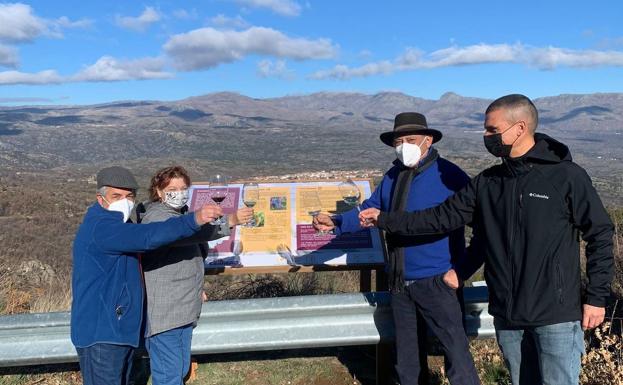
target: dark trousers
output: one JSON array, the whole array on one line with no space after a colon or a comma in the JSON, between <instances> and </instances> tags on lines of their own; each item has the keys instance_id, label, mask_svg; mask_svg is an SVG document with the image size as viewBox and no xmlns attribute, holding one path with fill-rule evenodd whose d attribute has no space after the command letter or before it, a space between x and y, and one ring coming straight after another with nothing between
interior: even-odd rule
<instances>
[{"instance_id":1,"label":"dark trousers","mask_svg":"<svg viewBox=\"0 0 623 385\"><path fill-rule=\"evenodd\" d=\"M75 348L78 354L81 372L84 385L128 385L132 364L133 354L134 348L127 345L119 345L98 343L86 348Z\"/></svg>"},{"instance_id":2,"label":"dark trousers","mask_svg":"<svg viewBox=\"0 0 623 385\"><path fill-rule=\"evenodd\" d=\"M392 305L396 334L397 363L396 368L401 385L417 385L421 370L418 342L418 314L423 318L429 328L438 339L444 352L447 377L452 385L476 385L480 383L469 349L469 343L463 327L463 319L460 305L455 291L443 283L441 275L410 282L402 292L392 294Z\"/></svg>"}]
</instances>

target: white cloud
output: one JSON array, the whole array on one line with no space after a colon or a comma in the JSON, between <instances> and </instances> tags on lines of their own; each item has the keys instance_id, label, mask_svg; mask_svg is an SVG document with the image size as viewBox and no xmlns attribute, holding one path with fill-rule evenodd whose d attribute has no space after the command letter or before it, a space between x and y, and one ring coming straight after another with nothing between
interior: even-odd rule
<instances>
[{"instance_id":1,"label":"white cloud","mask_svg":"<svg viewBox=\"0 0 623 385\"><path fill-rule=\"evenodd\" d=\"M365 49L363 50L361 50L357 55L358 58L363 59L368 59L372 57L373 56L372 51Z\"/></svg>"},{"instance_id":2,"label":"white cloud","mask_svg":"<svg viewBox=\"0 0 623 385\"><path fill-rule=\"evenodd\" d=\"M104 82L131 80L164 79L173 77L173 74L163 71L164 64L164 60L160 58L147 58L125 61L121 61L109 56L103 56L92 65L85 68L75 75L71 77L71 81Z\"/></svg>"},{"instance_id":3,"label":"white cloud","mask_svg":"<svg viewBox=\"0 0 623 385\"><path fill-rule=\"evenodd\" d=\"M93 24L93 20L84 19L73 21L64 15L56 20L41 18L35 15L32 7L26 4L18 3L8 3L6 4L0 4L0 40L9 43L27 43L42 35L57 38L63 38L62 29L67 28L82 28L89 27Z\"/></svg>"},{"instance_id":4,"label":"white cloud","mask_svg":"<svg viewBox=\"0 0 623 385\"><path fill-rule=\"evenodd\" d=\"M53 70L48 70L35 73L27 73L16 71L8 71L0 72L0 85L13 85L17 84L28 85L36 85L70 83L79 82L106 82L136 80L159 79L173 78L174 74L164 71L164 60L161 58L144 58L132 60L119 60L109 56L103 56L94 63L75 74L70 76L62 76Z\"/></svg>"},{"instance_id":5,"label":"white cloud","mask_svg":"<svg viewBox=\"0 0 623 385\"><path fill-rule=\"evenodd\" d=\"M129 29L141 32L146 30L151 24L156 22L160 20L162 15L152 7L145 7L144 11L140 15L136 17L128 16L124 16L116 15L116 21L117 25L123 28Z\"/></svg>"},{"instance_id":6,"label":"white cloud","mask_svg":"<svg viewBox=\"0 0 623 385\"><path fill-rule=\"evenodd\" d=\"M586 68L604 66L614 66L619 67L623 66L623 51L606 51L586 50L582 51L551 47L546 48L537 48L526 52L527 56L527 64L543 70L552 70L558 67L569 67Z\"/></svg>"},{"instance_id":7,"label":"white cloud","mask_svg":"<svg viewBox=\"0 0 623 385\"><path fill-rule=\"evenodd\" d=\"M296 16L300 15L301 11L301 6L297 2L290 0L234 0L239 4L250 7L255 8L267 8L276 13L285 16Z\"/></svg>"},{"instance_id":8,"label":"white cloud","mask_svg":"<svg viewBox=\"0 0 623 385\"><path fill-rule=\"evenodd\" d=\"M0 66L10 67L15 68L19 65L19 56L16 49L10 46L0 44Z\"/></svg>"},{"instance_id":9,"label":"white cloud","mask_svg":"<svg viewBox=\"0 0 623 385\"><path fill-rule=\"evenodd\" d=\"M269 28L259 27L253 27L243 31L222 31L211 28L203 28L172 36L164 45L164 50L173 60L176 67L182 70L199 70L242 59L246 55L253 54L266 55L297 60L320 59L326 59L335 56L337 49L329 39L321 39L313 40L289 37L278 31Z\"/></svg>"},{"instance_id":10,"label":"white cloud","mask_svg":"<svg viewBox=\"0 0 623 385\"><path fill-rule=\"evenodd\" d=\"M81 28L92 25L92 21L84 19L76 21L71 21L66 15L54 20L41 18L35 15L32 7L26 4L18 3L0 3L0 66L15 68L19 67L19 56L16 44L30 43L40 36L45 36L55 38L63 38L62 30L65 28ZM49 70L35 74L28 74L14 71L4 72L3 81L13 81L10 79L18 79L18 82L22 82L21 78L26 82L23 83L45 81L41 79L51 79Z\"/></svg>"},{"instance_id":11,"label":"white cloud","mask_svg":"<svg viewBox=\"0 0 623 385\"><path fill-rule=\"evenodd\" d=\"M218 15L210 19L210 23L218 27L224 28L241 29L250 27L250 24L246 21L239 15L234 18L228 17L222 14L218 14Z\"/></svg>"},{"instance_id":12,"label":"white cloud","mask_svg":"<svg viewBox=\"0 0 623 385\"><path fill-rule=\"evenodd\" d=\"M411 48L407 48L404 53L395 59L369 63L358 67L349 67L345 65L337 65L330 69L318 71L308 77L316 80L328 79L346 80L351 78L393 73L403 71L493 63L512 63L525 65L543 70L552 70L558 67L576 67L623 66L623 51L572 50L554 47L543 48L528 46L518 43L513 45L507 44L481 44L463 47L454 46L427 53Z\"/></svg>"},{"instance_id":13,"label":"white cloud","mask_svg":"<svg viewBox=\"0 0 623 385\"><path fill-rule=\"evenodd\" d=\"M93 26L94 21L90 19L81 19L74 21L71 20L65 16L62 16L54 21L53 23L62 28L88 28Z\"/></svg>"},{"instance_id":14,"label":"white cloud","mask_svg":"<svg viewBox=\"0 0 623 385\"><path fill-rule=\"evenodd\" d=\"M288 69L285 60L278 60L274 62L270 60L263 60L257 63L257 73L259 77L266 78L273 77L283 79L294 79L294 73L292 70Z\"/></svg>"},{"instance_id":15,"label":"white cloud","mask_svg":"<svg viewBox=\"0 0 623 385\"><path fill-rule=\"evenodd\" d=\"M198 14L196 9L191 9L193 10L188 11L184 9L178 9L174 11L173 12L173 16L178 19L183 20L191 20L196 19L198 18Z\"/></svg>"},{"instance_id":16,"label":"white cloud","mask_svg":"<svg viewBox=\"0 0 623 385\"><path fill-rule=\"evenodd\" d=\"M32 9L29 5L18 3L9 3L5 4L0 4L0 41L15 43L29 42L47 31L47 26L45 21L34 14Z\"/></svg>"},{"instance_id":17,"label":"white cloud","mask_svg":"<svg viewBox=\"0 0 623 385\"><path fill-rule=\"evenodd\" d=\"M455 46L435 51L430 54L428 58L424 58L413 65L425 68L433 68L487 63L506 62L513 62L519 59L523 53L524 49L521 45L515 45L501 44L493 45L479 44L461 48Z\"/></svg>"},{"instance_id":18,"label":"white cloud","mask_svg":"<svg viewBox=\"0 0 623 385\"><path fill-rule=\"evenodd\" d=\"M27 73L16 71L8 71L0 72L0 85L14 85L18 84L29 85L58 84L63 82L63 78L54 70L46 70L36 73Z\"/></svg>"}]
</instances>

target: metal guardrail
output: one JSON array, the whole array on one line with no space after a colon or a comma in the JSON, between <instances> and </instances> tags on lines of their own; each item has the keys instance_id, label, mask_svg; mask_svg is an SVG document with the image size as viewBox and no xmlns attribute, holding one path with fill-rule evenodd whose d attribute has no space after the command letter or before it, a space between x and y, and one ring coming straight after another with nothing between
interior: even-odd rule
<instances>
[{"instance_id":1,"label":"metal guardrail","mask_svg":"<svg viewBox=\"0 0 623 385\"><path fill-rule=\"evenodd\" d=\"M193 333L192 354L201 354L357 345L370 345L393 340L394 332L389 293L384 292L290 297L208 302L204 304L199 322ZM0 317L0 367L8 367L76 362L77 355L69 336L69 312L55 313L25 314ZM493 320L487 312L487 288L465 288L466 329L469 335L479 338L494 338Z\"/></svg>"}]
</instances>

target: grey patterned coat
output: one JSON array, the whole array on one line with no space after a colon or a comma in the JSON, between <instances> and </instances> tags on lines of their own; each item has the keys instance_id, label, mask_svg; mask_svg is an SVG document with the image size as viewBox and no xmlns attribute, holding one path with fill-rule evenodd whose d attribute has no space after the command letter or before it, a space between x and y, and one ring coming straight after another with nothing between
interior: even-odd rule
<instances>
[{"instance_id":1,"label":"grey patterned coat","mask_svg":"<svg viewBox=\"0 0 623 385\"><path fill-rule=\"evenodd\" d=\"M229 234L229 225L217 226L206 224L201 231L190 237L147 253L142 260L145 282L147 303L146 310L146 337L189 324L195 324L200 316L202 302L201 295L204 282L204 263L199 243L220 238ZM146 206L146 211L140 223L160 222L172 217L182 215L178 211L160 202L154 202Z\"/></svg>"}]
</instances>

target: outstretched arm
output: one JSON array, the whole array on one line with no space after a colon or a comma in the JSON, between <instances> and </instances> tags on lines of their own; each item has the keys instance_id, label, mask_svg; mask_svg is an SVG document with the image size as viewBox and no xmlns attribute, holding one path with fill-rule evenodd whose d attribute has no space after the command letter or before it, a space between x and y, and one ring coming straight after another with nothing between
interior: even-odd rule
<instances>
[{"instance_id":1,"label":"outstretched arm","mask_svg":"<svg viewBox=\"0 0 623 385\"><path fill-rule=\"evenodd\" d=\"M421 235L444 234L471 223L476 204L478 176L465 187L450 197L441 205L425 210L414 212L399 211L385 212L373 208L362 211L359 216L361 225L367 227L376 226L390 233L405 235Z\"/></svg>"}]
</instances>

